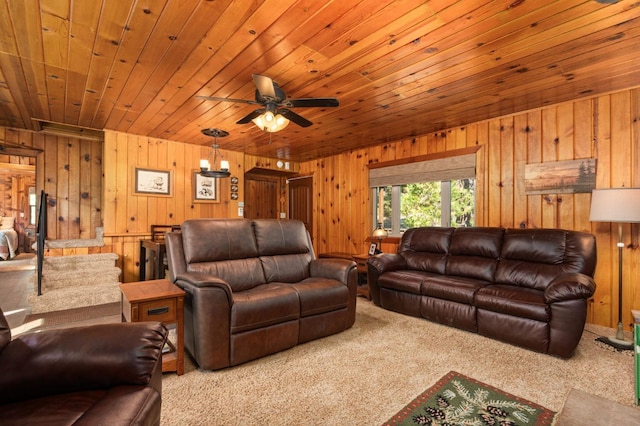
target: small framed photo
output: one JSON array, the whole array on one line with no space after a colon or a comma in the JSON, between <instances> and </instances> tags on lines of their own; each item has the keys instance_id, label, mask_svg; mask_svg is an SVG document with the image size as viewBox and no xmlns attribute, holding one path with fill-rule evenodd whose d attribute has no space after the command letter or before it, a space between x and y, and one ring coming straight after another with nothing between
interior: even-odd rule
<instances>
[{"instance_id":1,"label":"small framed photo","mask_svg":"<svg viewBox=\"0 0 640 426\"><path fill-rule=\"evenodd\" d=\"M370 255L375 255L376 253L377 247L377 243L373 242L370 245L368 253Z\"/></svg>"},{"instance_id":2,"label":"small framed photo","mask_svg":"<svg viewBox=\"0 0 640 426\"><path fill-rule=\"evenodd\" d=\"M165 170L151 169L135 167L134 172L134 194L139 195L166 196L171 196L172 180L171 170Z\"/></svg>"},{"instance_id":3,"label":"small framed photo","mask_svg":"<svg viewBox=\"0 0 640 426\"><path fill-rule=\"evenodd\" d=\"M219 202L218 192L218 179L216 178L201 176L199 170L193 170L193 199L194 203Z\"/></svg>"}]
</instances>

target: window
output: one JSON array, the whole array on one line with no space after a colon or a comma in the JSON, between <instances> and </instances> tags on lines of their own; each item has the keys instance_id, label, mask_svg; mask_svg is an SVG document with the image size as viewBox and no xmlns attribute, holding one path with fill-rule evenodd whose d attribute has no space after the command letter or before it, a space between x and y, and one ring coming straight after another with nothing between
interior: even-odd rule
<instances>
[{"instance_id":1,"label":"window","mask_svg":"<svg viewBox=\"0 0 640 426\"><path fill-rule=\"evenodd\" d=\"M28 198L30 212L29 210L30 217L29 215L29 221L30 225L35 225L36 223L36 196L35 187L29 187L28 190Z\"/></svg>"},{"instance_id":2,"label":"window","mask_svg":"<svg viewBox=\"0 0 640 426\"><path fill-rule=\"evenodd\" d=\"M413 227L429 226L460 227L475 225L475 179L467 179L425 182L374 188L375 211L374 216L374 223L382 223L384 228L392 235L399 235L406 230Z\"/></svg>"},{"instance_id":3,"label":"window","mask_svg":"<svg viewBox=\"0 0 640 426\"><path fill-rule=\"evenodd\" d=\"M413 227L430 226L459 227L475 225L475 194L476 190L475 167L475 153L469 154L464 150L464 155L442 157L404 164L394 164L389 166L377 165L370 170L369 180L373 193L373 223L381 223L391 236L399 236L406 230Z\"/></svg>"}]
</instances>

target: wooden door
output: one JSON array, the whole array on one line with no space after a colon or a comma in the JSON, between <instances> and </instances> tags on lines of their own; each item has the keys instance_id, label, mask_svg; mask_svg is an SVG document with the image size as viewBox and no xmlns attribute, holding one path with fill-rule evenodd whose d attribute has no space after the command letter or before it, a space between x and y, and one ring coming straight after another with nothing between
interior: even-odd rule
<instances>
[{"instance_id":1,"label":"wooden door","mask_svg":"<svg viewBox=\"0 0 640 426\"><path fill-rule=\"evenodd\" d=\"M277 206L279 197L278 192L279 178L272 176L250 174L245 175L245 196L244 217L249 219L270 218L278 218L278 211Z\"/></svg>"},{"instance_id":2,"label":"wooden door","mask_svg":"<svg viewBox=\"0 0 640 426\"><path fill-rule=\"evenodd\" d=\"M313 180L312 176L304 176L306 177L293 178L289 180L289 218L302 221L307 229L310 235L313 235L312 231L313 219L312 197L313 189Z\"/></svg>"}]
</instances>

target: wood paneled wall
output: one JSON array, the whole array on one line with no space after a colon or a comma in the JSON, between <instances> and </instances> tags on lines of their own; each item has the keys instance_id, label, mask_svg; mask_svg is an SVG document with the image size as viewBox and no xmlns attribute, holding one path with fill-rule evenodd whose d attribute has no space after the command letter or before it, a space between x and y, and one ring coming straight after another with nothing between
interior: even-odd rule
<instances>
[{"instance_id":1,"label":"wood paneled wall","mask_svg":"<svg viewBox=\"0 0 640 426\"><path fill-rule=\"evenodd\" d=\"M15 146L19 146L41 152L28 162L36 165L36 187L39 199L40 191L44 190L48 195L47 216L48 238L65 240L95 238L97 227L102 226L102 141L94 141L68 137L48 135L9 128L0 127L0 141Z\"/></svg>"},{"instance_id":2,"label":"wood paneled wall","mask_svg":"<svg viewBox=\"0 0 640 426\"><path fill-rule=\"evenodd\" d=\"M371 193L368 187L368 163L386 161L480 145L477 157L477 226L564 228L594 233L597 237L598 261L595 278L598 287L589 309L588 322L611 327L617 325L617 225L589 222L590 194L564 194L530 195L525 193L524 174L525 164L585 158L597 158L597 187L640 187L640 89L636 88L616 93L552 106L519 114L471 124L461 127L300 164L300 172L313 174L315 191L314 212L316 219L313 230L316 253L337 251L355 253L366 253L368 246L366 239L374 227L371 218ZM631 309L640 309L640 291L638 287L640 271L640 225L625 225L623 238L626 244L623 256L623 301L624 325L632 324ZM396 246L383 243L383 251L394 251Z\"/></svg>"},{"instance_id":3,"label":"wood paneled wall","mask_svg":"<svg viewBox=\"0 0 640 426\"><path fill-rule=\"evenodd\" d=\"M199 160L209 155L211 148L207 147L117 132L106 131L104 146L105 167L104 172L104 235L120 256L120 266L123 271L121 279L125 282L136 281L138 277L139 263L139 242L141 238L150 238L150 225L165 225L180 224L188 219L204 217L238 217L238 201L243 201L244 153L220 150L217 156L229 161L231 174L239 178L239 200L230 200L230 179L220 179L218 189L218 202L194 202L192 175L199 167ZM171 197L134 194L134 171L136 167L171 171L173 180Z\"/></svg>"}]
</instances>

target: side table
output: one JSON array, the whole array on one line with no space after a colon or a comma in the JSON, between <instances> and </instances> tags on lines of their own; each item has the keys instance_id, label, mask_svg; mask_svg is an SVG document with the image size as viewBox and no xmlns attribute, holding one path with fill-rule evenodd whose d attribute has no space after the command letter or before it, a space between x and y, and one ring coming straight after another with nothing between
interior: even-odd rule
<instances>
[{"instance_id":1,"label":"side table","mask_svg":"<svg viewBox=\"0 0 640 426\"><path fill-rule=\"evenodd\" d=\"M162 372L175 372L181 376L184 371L184 326L183 322L184 316L184 291L166 279L155 280L125 283L119 285L121 292L121 313L123 322L159 321L166 325L175 324L177 339L175 346L171 342L167 341L170 351L162 354Z\"/></svg>"},{"instance_id":2,"label":"side table","mask_svg":"<svg viewBox=\"0 0 640 426\"><path fill-rule=\"evenodd\" d=\"M371 300L369 291L368 280L368 270L367 261L370 255L366 254L357 254L352 256L356 263L356 267L358 272L358 284L357 295L365 297L369 300Z\"/></svg>"}]
</instances>

